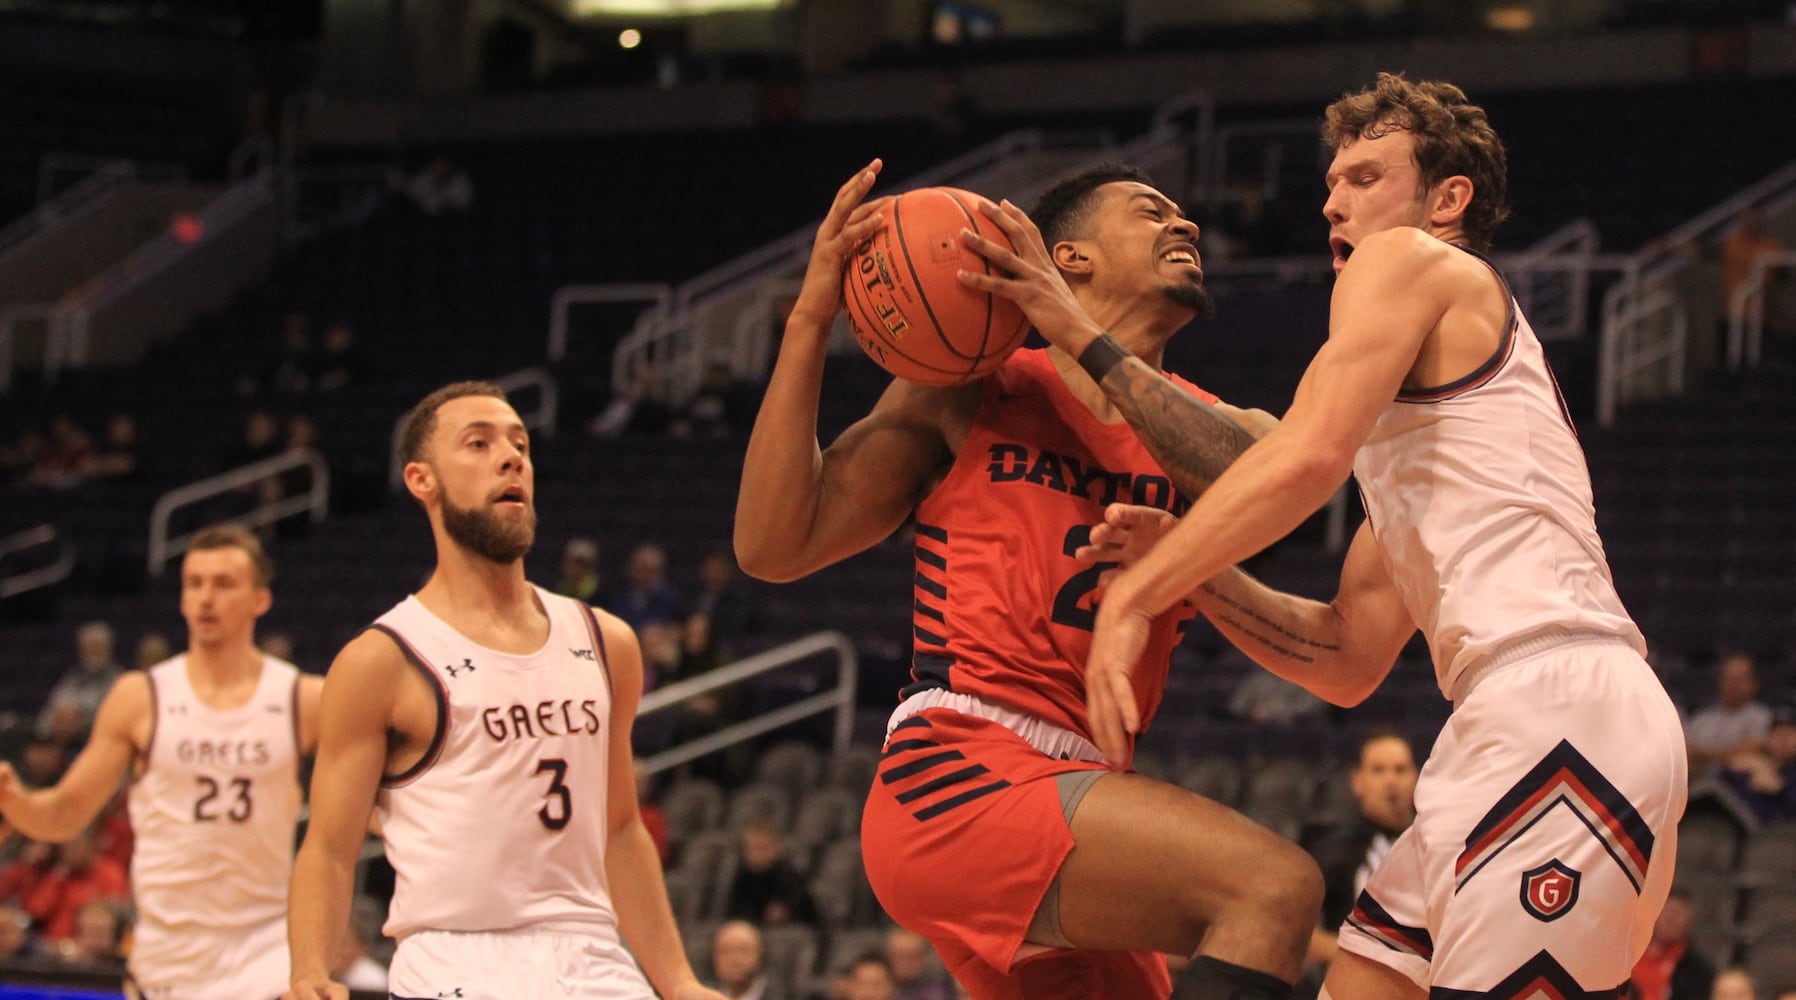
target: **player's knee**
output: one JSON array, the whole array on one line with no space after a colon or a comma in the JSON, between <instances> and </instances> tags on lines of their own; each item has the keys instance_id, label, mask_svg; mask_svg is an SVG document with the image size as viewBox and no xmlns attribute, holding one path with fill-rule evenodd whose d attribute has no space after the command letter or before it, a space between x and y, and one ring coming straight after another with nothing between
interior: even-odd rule
<instances>
[{"instance_id":1,"label":"player's knee","mask_svg":"<svg viewBox=\"0 0 1796 1000\"><path fill-rule=\"evenodd\" d=\"M1306 935L1315 925L1322 905L1325 887L1323 877L1315 861L1305 852L1293 845L1285 844L1271 858L1261 871L1258 896L1265 908L1278 922Z\"/></svg>"}]
</instances>

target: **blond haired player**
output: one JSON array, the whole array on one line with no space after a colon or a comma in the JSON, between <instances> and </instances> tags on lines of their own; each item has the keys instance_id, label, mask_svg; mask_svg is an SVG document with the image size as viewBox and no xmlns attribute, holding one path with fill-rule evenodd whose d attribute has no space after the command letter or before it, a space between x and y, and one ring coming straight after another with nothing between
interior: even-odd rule
<instances>
[{"instance_id":1,"label":"blond haired player","mask_svg":"<svg viewBox=\"0 0 1796 1000\"><path fill-rule=\"evenodd\" d=\"M1149 553L1114 579L1102 599L1087 672L1098 745L1123 746L1135 719L1128 683L1151 614L1186 596L1265 668L1341 705L1356 704L1376 688L1419 626L1429 644L1441 693L1455 705L1416 786L1417 817L1372 876L1343 927L1322 995L1335 1000L1621 996L1670 888L1687 779L1682 731L1674 706L1643 657L1645 642L1617 596L1596 527L1585 458L1537 339L1497 270L1482 255L1504 213L1505 153L1486 117L1455 85L1386 76L1329 107L1324 137L1335 149L1324 208L1337 269L1328 340L1309 365L1283 422L1240 458ZM1369 513L1346 554L1337 598L1327 604L1274 592L1229 567L1278 539L1324 503L1353 472ZM1169 518L1138 508L1110 512L1090 554L1106 559L1132 527L1157 535Z\"/></svg>"},{"instance_id":2,"label":"blond haired player","mask_svg":"<svg viewBox=\"0 0 1796 1000\"><path fill-rule=\"evenodd\" d=\"M254 534L233 525L197 533L181 567L181 611L190 632L187 651L144 671L131 671L118 678L100 706L88 743L56 787L24 791L10 765L0 764L0 813L24 834L39 840L65 842L90 824L129 774L132 778L127 801L135 842L131 876L138 916L126 990L142 1000L268 1000L279 995L287 982L286 891L300 800L299 758L314 748L321 680L255 648L254 623L271 605L272 564Z\"/></svg>"},{"instance_id":3,"label":"blond haired player","mask_svg":"<svg viewBox=\"0 0 1796 1000\"><path fill-rule=\"evenodd\" d=\"M388 975L393 997L472 1000L650 1000L656 987L667 1000L723 1000L695 979L673 920L655 848L638 812L629 735L643 684L639 642L621 619L529 584L522 563L535 535L534 473L527 430L501 390L487 383L461 382L438 389L413 408L401 436L405 484L426 512L436 541L437 566L425 585L348 644L331 667L324 693L311 820L294 872L291 900L292 1000L343 1000L348 992L327 975L331 946L348 918L354 867L372 809L398 879L385 931L400 942Z\"/></svg>"}]
</instances>

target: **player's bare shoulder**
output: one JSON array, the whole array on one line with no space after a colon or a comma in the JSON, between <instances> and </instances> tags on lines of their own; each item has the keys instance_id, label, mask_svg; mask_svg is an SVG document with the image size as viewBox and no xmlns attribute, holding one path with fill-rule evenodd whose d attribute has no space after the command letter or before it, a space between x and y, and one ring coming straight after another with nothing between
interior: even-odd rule
<instances>
[{"instance_id":1,"label":"player's bare shoulder","mask_svg":"<svg viewBox=\"0 0 1796 1000\"><path fill-rule=\"evenodd\" d=\"M351 717L365 726L378 725L405 733L429 734L436 728L437 701L429 681L413 666L396 638L379 629L367 629L351 640L338 654L325 676L321 698L321 713L325 719Z\"/></svg>"}]
</instances>

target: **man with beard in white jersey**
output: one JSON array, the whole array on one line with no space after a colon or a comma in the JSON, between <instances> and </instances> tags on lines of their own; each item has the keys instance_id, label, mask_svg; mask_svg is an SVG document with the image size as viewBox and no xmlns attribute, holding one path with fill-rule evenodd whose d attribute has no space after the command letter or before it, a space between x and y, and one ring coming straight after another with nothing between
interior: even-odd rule
<instances>
[{"instance_id":1,"label":"man with beard in white jersey","mask_svg":"<svg viewBox=\"0 0 1796 1000\"><path fill-rule=\"evenodd\" d=\"M430 518L438 561L426 584L346 645L332 666L325 683L310 824L295 867L291 894L292 1000L345 1000L348 991L327 974L331 947L348 918L355 865L372 809L398 880L385 931L400 942L389 971L389 990L396 999L454 997L464 1000L650 1000L657 990L668 1000L723 1000L696 980L672 917L656 850L637 809L630 735L643 684L638 639L621 619L529 584L522 562L535 537L534 471L526 428L499 388L487 383L461 381L431 393L411 410L400 435L405 485Z\"/></svg>"},{"instance_id":2,"label":"man with beard in white jersey","mask_svg":"<svg viewBox=\"0 0 1796 1000\"><path fill-rule=\"evenodd\" d=\"M0 813L24 834L39 840L66 842L92 823L129 773L127 804L135 839L130 878L138 916L125 991L138 1000L272 1000L287 985L286 892L301 794L298 760L315 745L322 678L302 675L292 664L262 653L254 643L254 623L271 605L272 564L254 533L233 525L210 528L196 534L182 563L180 608L189 630L188 651L149 668L119 676L100 706L87 744L56 787L24 791L10 765L0 763Z\"/></svg>"},{"instance_id":3,"label":"man with beard in white jersey","mask_svg":"<svg viewBox=\"0 0 1796 1000\"><path fill-rule=\"evenodd\" d=\"M1264 667L1340 705L1356 705L1377 687L1418 625L1429 643L1440 690L1455 706L1416 785L1417 817L1369 880L1342 928L1322 995L1333 1000L1619 998L1669 891L1687 788L1684 743L1675 709L1644 658L1645 641L1617 597L1598 533L1584 456L1537 339L1484 251L1504 213L1505 155L1484 113L1455 86L1383 74L1374 86L1329 106L1323 137L1337 151L1325 180L1336 271L1328 339L1307 369L1284 421L1242 456L1175 526L1160 511L1110 509L1085 556L1132 564L1108 583L1087 668L1093 725L1100 747L1124 746L1137 717L1128 683L1150 615L1186 597ZM1327 604L1275 592L1230 567L1291 531L1336 491L1354 472L1369 514L1348 550L1337 597Z\"/></svg>"}]
</instances>

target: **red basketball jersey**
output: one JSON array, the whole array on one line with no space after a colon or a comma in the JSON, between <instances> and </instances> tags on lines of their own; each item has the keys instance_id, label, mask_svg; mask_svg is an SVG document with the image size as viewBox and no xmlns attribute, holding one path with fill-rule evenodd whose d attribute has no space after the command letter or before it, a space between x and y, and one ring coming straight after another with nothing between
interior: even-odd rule
<instances>
[{"instance_id":1,"label":"red basketball jersey","mask_svg":"<svg viewBox=\"0 0 1796 1000\"><path fill-rule=\"evenodd\" d=\"M978 414L948 475L917 508L913 682L905 694L934 685L981 698L1091 737L1085 709L1084 668L1091 644L1097 577L1109 565L1083 567L1073 556L1112 501L1150 505L1181 514L1190 506L1126 423L1103 424L1071 393L1044 350L1019 350L985 381ZM1182 602L1155 620L1146 653L1133 679L1144 725L1154 715L1164 687L1169 658L1196 611L1189 602ZM1208 402L1216 397L1173 375L1172 381Z\"/></svg>"}]
</instances>

